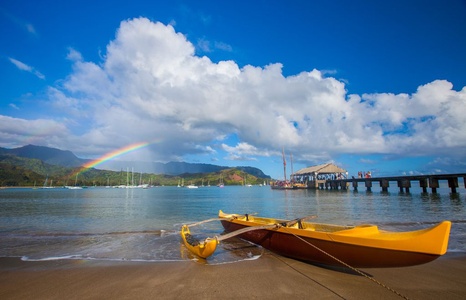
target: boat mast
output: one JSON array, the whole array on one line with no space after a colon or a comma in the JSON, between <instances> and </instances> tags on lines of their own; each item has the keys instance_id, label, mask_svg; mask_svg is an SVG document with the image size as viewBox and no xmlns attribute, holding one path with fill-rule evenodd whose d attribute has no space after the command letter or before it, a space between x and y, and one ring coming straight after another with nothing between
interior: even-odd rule
<instances>
[{"instance_id":1,"label":"boat mast","mask_svg":"<svg viewBox=\"0 0 466 300\"><path fill-rule=\"evenodd\" d=\"M290 154L291 168L290 181L292 181L292 178L291 178L293 175L293 157L291 151Z\"/></svg>"},{"instance_id":2,"label":"boat mast","mask_svg":"<svg viewBox=\"0 0 466 300\"><path fill-rule=\"evenodd\" d=\"M282 150L283 163L284 169L284 179L286 182L287 177L286 176L286 161L285 157L284 148Z\"/></svg>"}]
</instances>

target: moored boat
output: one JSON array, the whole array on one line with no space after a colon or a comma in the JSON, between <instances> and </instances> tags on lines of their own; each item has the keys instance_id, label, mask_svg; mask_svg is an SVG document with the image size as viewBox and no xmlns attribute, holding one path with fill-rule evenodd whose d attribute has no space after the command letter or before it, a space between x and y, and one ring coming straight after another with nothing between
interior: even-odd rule
<instances>
[{"instance_id":1,"label":"moored boat","mask_svg":"<svg viewBox=\"0 0 466 300\"><path fill-rule=\"evenodd\" d=\"M247 228L261 227L274 224L283 224L288 225L248 231L240 234L239 237L284 256L313 263L334 266L348 266L360 268L401 267L421 264L429 262L446 253L451 225L451 221L444 221L432 227L420 230L405 232L380 231L376 225L365 224L357 226L342 226L307 222L297 219L295 223L284 220L247 215L227 214L220 211L219 217L226 232L233 232Z\"/></svg>"},{"instance_id":2,"label":"moored boat","mask_svg":"<svg viewBox=\"0 0 466 300\"><path fill-rule=\"evenodd\" d=\"M293 184L289 181L283 180L279 180L272 182L270 185L271 189L283 190L290 189L294 189L294 188Z\"/></svg>"},{"instance_id":3,"label":"moored boat","mask_svg":"<svg viewBox=\"0 0 466 300\"><path fill-rule=\"evenodd\" d=\"M236 236L261 246L284 256L312 263L333 266L342 266L354 268L374 268L411 266L429 262L446 253L451 226L451 221L443 221L431 227L419 230L404 232L395 232L379 230L377 225L365 224L354 226L346 226L307 222L308 217L288 221L279 219L266 218L250 215L226 214L219 210L218 218L203 221L195 224L182 226L181 235L185 246L193 253L202 258L206 258L213 254L220 241ZM200 241L193 238L188 227L216 220L220 220L225 230L225 234Z\"/></svg>"}]
</instances>

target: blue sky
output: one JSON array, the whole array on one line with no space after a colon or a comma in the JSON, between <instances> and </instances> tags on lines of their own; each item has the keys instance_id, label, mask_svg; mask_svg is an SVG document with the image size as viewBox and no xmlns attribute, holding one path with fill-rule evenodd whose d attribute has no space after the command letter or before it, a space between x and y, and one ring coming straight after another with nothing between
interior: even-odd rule
<instances>
[{"instance_id":1,"label":"blue sky","mask_svg":"<svg viewBox=\"0 0 466 300\"><path fill-rule=\"evenodd\" d=\"M229 166L255 166L275 178L283 177L281 152L285 150L290 174L290 156L292 152L294 170L313 165L330 162L348 170L350 177L360 171L371 171L374 176L466 172L466 3L462 1L141 1L40 1L2 0L0 7L0 147L13 148L29 144L48 146L72 151L81 158L97 158L109 152L134 143L149 142L149 146L118 158L124 160L203 162Z\"/></svg>"}]
</instances>

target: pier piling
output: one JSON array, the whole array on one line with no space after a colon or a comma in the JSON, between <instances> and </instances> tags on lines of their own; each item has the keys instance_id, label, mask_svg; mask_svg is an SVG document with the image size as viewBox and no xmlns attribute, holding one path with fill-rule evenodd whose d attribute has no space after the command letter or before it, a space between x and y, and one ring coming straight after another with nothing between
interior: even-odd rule
<instances>
[{"instance_id":1,"label":"pier piling","mask_svg":"<svg viewBox=\"0 0 466 300\"><path fill-rule=\"evenodd\" d=\"M354 191L357 191L358 189L358 181L353 181L352 184Z\"/></svg>"},{"instance_id":2,"label":"pier piling","mask_svg":"<svg viewBox=\"0 0 466 300\"><path fill-rule=\"evenodd\" d=\"M458 178L456 178L452 177L454 178L449 178L448 181L448 185L452 192L452 193L456 193L456 189L458 186Z\"/></svg>"},{"instance_id":3,"label":"pier piling","mask_svg":"<svg viewBox=\"0 0 466 300\"><path fill-rule=\"evenodd\" d=\"M423 178L419 180L420 185L421 189L422 187L423 193L427 193L428 182L426 178Z\"/></svg>"},{"instance_id":4,"label":"pier piling","mask_svg":"<svg viewBox=\"0 0 466 300\"><path fill-rule=\"evenodd\" d=\"M365 186L367 191L370 192L372 187L372 181L366 180L365 182Z\"/></svg>"},{"instance_id":5,"label":"pier piling","mask_svg":"<svg viewBox=\"0 0 466 300\"><path fill-rule=\"evenodd\" d=\"M406 179L400 179L402 180L398 180L398 187L400 188L400 192L403 192L403 189L405 189L407 194L408 192L409 194L409 190L411 186L411 181Z\"/></svg>"},{"instance_id":6,"label":"pier piling","mask_svg":"<svg viewBox=\"0 0 466 300\"><path fill-rule=\"evenodd\" d=\"M380 181L380 185L382 189L383 192L388 192L389 184L389 180L383 179L381 180Z\"/></svg>"},{"instance_id":7,"label":"pier piling","mask_svg":"<svg viewBox=\"0 0 466 300\"><path fill-rule=\"evenodd\" d=\"M432 190L432 193L436 193L437 192L437 188L439 188L439 184L438 179L430 177L429 180L429 186Z\"/></svg>"}]
</instances>

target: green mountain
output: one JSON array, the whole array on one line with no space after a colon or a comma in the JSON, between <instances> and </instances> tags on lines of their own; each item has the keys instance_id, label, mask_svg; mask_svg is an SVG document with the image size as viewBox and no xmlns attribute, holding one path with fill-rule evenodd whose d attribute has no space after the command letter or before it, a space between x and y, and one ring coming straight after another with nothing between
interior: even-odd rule
<instances>
[{"instance_id":1,"label":"green mountain","mask_svg":"<svg viewBox=\"0 0 466 300\"><path fill-rule=\"evenodd\" d=\"M8 154L20 157L40 160L47 164L64 166L65 167L76 167L80 166L88 161L77 157L70 151L66 151L48 147L31 145L21 147L12 149L0 148L0 154Z\"/></svg>"},{"instance_id":2,"label":"green mountain","mask_svg":"<svg viewBox=\"0 0 466 300\"><path fill-rule=\"evenodd\" d=\"M216 185L221 178L226 185L256 184L261 184L270 178L259 169L252 167L241 167L233 168L204 164L195 164L171 162L163 165L169 169L172 174L165 174L145 172L137 173L131 173L124 171L89 169L79 173L80 166L87 161L77 157L70 151L38 146L29 145L20 148L12 149L0 148L0 186L41 186L45 183L57 186L73 185L86 186L127 185L125 184L177 185L184 180L185 184L207 185Z\"/></svg>"},{"instance_id":3,"label":"green mountain","mask_svg":"<svg viewBox=\"0 0 466 300\"><path fill-rule=\"evenodd\" d=\"M164 174L174 176L178 176L181 174L194 173L192 174L203 173L211 173L229 169L230 167L198 163L174 162L163 163L155 162L136 162L110 161L99 165L103 169L115 171L126 170L128 166L134 167L134 169L145 173ZM70 151L61 150L42 146L29 145L12 149L0 148L0 154L11 155L24 158L37 159L47 164L65 167L78 167L89 161L89 160L79 158ZM257 168L246 166L235 167L244 172L259 178L270 179L270 177Z\"/></svg>"},{"instance_id":4,"label":"green mountain","mask_svg":"<svg viewBox=\"0 0 466 300\"><path fill-rule=\"evenodd\" d=\"M0 163L0 187L9 186L34 186L38 184L41 185L43 184L44 178L43 176L33 171L24 168L20 166L17 166L6 163Z\"/></svg>"}]
</instances>

